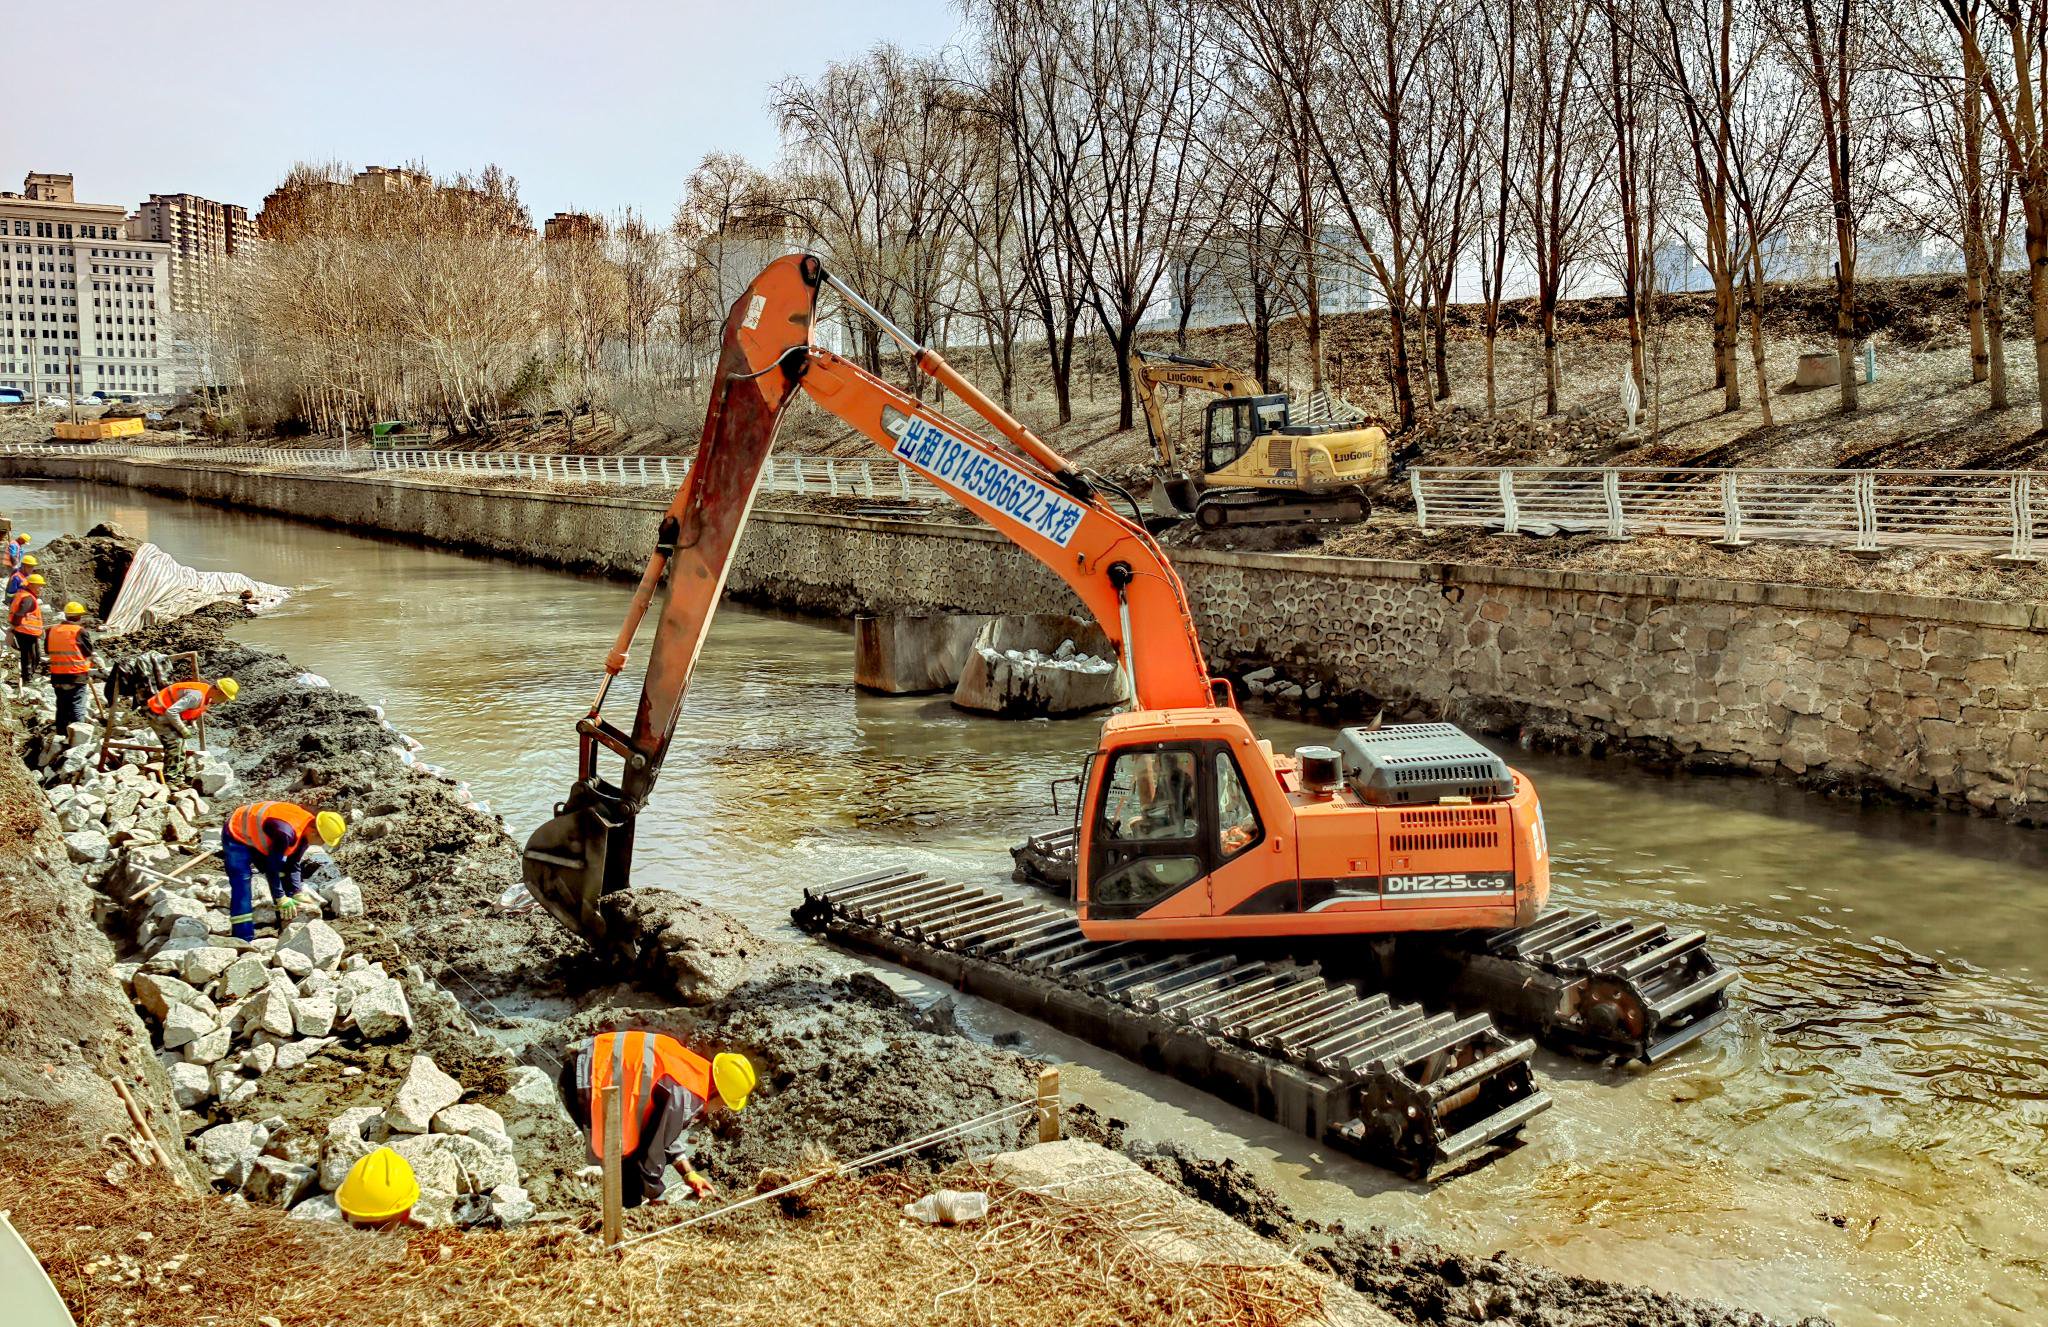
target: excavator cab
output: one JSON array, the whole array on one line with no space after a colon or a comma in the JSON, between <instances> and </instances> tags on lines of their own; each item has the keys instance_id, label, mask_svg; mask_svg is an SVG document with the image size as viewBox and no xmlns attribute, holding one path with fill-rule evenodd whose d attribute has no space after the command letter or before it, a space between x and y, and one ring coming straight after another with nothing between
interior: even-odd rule
<instances>
[{"instance_id":1,"label":"excavator cab","mask_svg":"<svg viewBox=\"0 0 2048 1327\"><path fill-rule=\"evenodd\" d=\"M1225 470L1245 455L1260 438L1280 432L1288 426L1290 413L1289 398L1282 394L1267 394L1261 396L1225 399L1210 403L1206 409L1204 437L1205 469L1212 473Z\"/></svg>"}]
</instances>

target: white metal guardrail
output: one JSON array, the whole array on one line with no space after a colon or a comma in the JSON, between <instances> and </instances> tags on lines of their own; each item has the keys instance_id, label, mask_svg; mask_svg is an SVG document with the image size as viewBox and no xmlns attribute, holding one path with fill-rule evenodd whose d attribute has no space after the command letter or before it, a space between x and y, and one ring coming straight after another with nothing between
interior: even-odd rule
<instances>
[{"instance_id":1,"label":"white metal guardrail","mask_svg":"<svg viewBox=\"0 0 2048 1327\"><path fill-rule=\"evenodd\" d=\"M678 456L537 454L512 452L463 452L426 449L402 450L180 446L124 446L101 443L76 445L13 444L0 447L0 455L116 455L126 459L250 465L282 469L318 469L339 472L400 471L537 482L568 482L675 489L688 473L690 458ZM927 480L895 460L788 455L771 457L763 477L763 490L811 496L882 500L936 500L945 496Z\"/></svg>"},{"instance_id":2,"label":"white metal guardrail","mask_svg":"<svg viewBox=\"0 0 2048 1327\"><path fill-rule=\"evenodd\" d=\"M1998 551L2002 559L2033 560L2037 532L2048 533L2048 473L2024 471L1625 468L1621 467L1424 467L1408 471L1418 528L1483 525L1514 534L1551 526L1621 539L1650 534L1702 536L1733 546L1756 540L1799 542L1870 552L1891 546Z\"/></svg>"}]
</instances>

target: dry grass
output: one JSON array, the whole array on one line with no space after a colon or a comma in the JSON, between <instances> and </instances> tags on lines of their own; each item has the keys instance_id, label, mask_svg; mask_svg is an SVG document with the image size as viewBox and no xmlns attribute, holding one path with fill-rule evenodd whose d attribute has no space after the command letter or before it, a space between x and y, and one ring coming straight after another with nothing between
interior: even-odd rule
<instances>
[{"instance_id":1,"label":"dry grass","mask_svg":"<svg viewBox=\"0 0 2048 1327\"><path fill-rule=\"evenodd\" d=\"M896 1173L827 1181L805 1192L796 1213L766 1205L607 1256L582 1232L561 1226L510 1234L432 1232L380 1235L291 1220L281 1212L186 1195L158 1184L117 1191L76 1164L49 1176L47 1155L31 1159L10 1148L0 1156L0 1208L9 1208L82 1326L169 1323L187 1327L406 1323L411 1327L480 1327L484 1324L828 1323L832 1324L973 1323L1089 1327L1126 1323L1227 1323L1276 1327L1314 1317L1322 1309L1322 1284L1300 1268L1184 1264L1154 1256L1129 1212L992 1186L967 1167L945 1178L952 1187L991 1189L991 1214L982 1224L934 1228L903 1217L899 1207L935 1186ZM681 1214L654 1209L629 1214L635 1227L652 1228Z\"/></svg>"}]
</instances>

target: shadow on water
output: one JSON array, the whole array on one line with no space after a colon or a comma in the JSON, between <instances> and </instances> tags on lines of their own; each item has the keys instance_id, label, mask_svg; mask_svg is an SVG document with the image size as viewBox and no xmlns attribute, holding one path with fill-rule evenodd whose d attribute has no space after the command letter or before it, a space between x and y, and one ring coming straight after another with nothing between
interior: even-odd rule
<instances>
[{"instance_id":1,"label":"shadow on water","mask_svg":"<svg viewBox=\"0 0 2048 1327\"><path fill-rule=\"evenodd\" d=\"M1703 928L1744 975L1729 1025L1655 1070L1613 1069L1544 1055L1538 1067L1557 1103L1512 1154L1431 1190L1406 1184L1024 1020L969 1001L965 1021L982 1034L1020 1030L1040 1052L1070 1060L1069 1089L1142 1132L1242 1160L1309 1216L1387 1225L1475 1249L1501 1248L1583 1275L1639 1280L1792 1317L1818 1311L1850 1324L2048 1322L2048 1004L2037 989L2048 835L1956 816L1830 801L1760 780L1670 777L1621 765L1513 753L1539 784L1556 859L1556 900ZM1010 844L1051 821L1049 782L1072 775L1095 738L1092 721L1004 723L966 716L936 698L862 696L851 685L851 638L836 626L728 608L711 633L660 788L640 826L640 879L696 893L764 928L782 930L803 886L898 863L983 881L1005 876ZM573 776L573 729L626 603L627 587L106 488L4 484L0 508L41 539L111 517L200 568L236 570L300 588L287 608L240 631L373 701L505 815L516 837L547 816ZM1322 737L1315 728L1262 715L1258 727L1283 750Z\"/></svg>"}]
</instances>

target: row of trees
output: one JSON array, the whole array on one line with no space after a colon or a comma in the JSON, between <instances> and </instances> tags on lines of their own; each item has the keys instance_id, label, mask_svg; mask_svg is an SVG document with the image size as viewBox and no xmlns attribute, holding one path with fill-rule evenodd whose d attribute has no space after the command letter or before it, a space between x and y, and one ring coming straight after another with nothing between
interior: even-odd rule
<instances>
[{"instance_id":1,"label":"row of trees","mask_svg":"<svg viewBox=\"0 0 2048 1327\"><path fill-rule=\"evenodd\" d=\"M1767 425L1766 298L1786 252L1823 253L1832 276L1843 409L1856 409L1859 244L1879 232L1954 244L1965 270L1973 378L2006 405L2002 284L2017 212L2031 275L2037 374L2048 413L2048 0L1522 0L968 0L964 43L928 58L886 46L771 91L785 150L768 166L714 153L689 178L667 226L628 214L540 239L501 172L413 188L351 188L347 172L300 169L293 227L248 267L216 353L325 424L392 414L430 415L469 429L509 402L577 405L641 386L700 387L726 306L765 258L795 243L811 247L915 338L980 350L1006 405L1042 376L1060 422L1072 419L1077 346L1100 336L1120 371L1120 427L1134 422L1125 360L1141 325L1176 310L1183 343L1195 309L1223 310L1251 328L1254 374L1272 381L1274 325L1300 319L1309 389L1328 385L1325 331L1332 307L1365 299L1384 311L1384 355L1346 393L1384 391L1387 411L1404 425L1454 392L1447 340L1454 297L1476 277L1487 410L1501 404L1495 366L1506 301L1527 296L1540 339L1546 411L1560 403L1559 303L1591 282L1620 290L1636 381L1648 382L1661 254L1689 253L1712 290L1711 370L1727 410L1744 408L1744 377ZM874 328L852 324L850 350L880 371L884 348Z\"/></svg>"}]
</instances>

